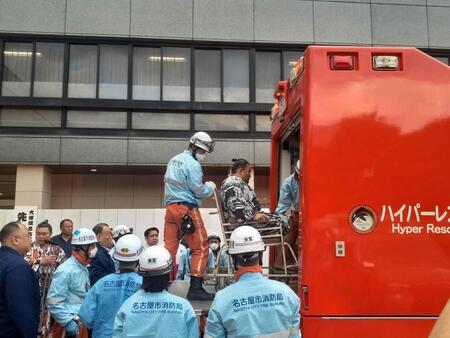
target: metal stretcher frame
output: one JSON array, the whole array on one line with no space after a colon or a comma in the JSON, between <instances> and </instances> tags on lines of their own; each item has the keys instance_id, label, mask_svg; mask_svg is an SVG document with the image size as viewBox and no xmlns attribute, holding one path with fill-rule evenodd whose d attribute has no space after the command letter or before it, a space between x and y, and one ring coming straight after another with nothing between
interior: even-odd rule
<instances>
[{"instance_id":1,"label":"metal stretcher frame","mask_svg":"<svg viewBox=\"0 0 450 338\"><path fill-rule=\"evenodd\" d=\"M298 278L298 272L290 273L287 269L294 267L298 268L298 259L289 243L284 241L282 226L279 225L274 227L260 229L256 228L260 233L263 241L267 247L280 247L283 258L283 269L284 273L271 273L270 267L262 267L264 268L268 268L269 273L264 273L264 275L270 278L272 277L277 278ZM231 258L228 259L228 274L219 273L219 261L222 250L227 250L232 231L238 227L238 225L226 222L224 215L223 207L218 190L214 189L214 197L221 227L222 234L225 242L222 246L216 260L216 264L212 275L217 278L230 278L232 281L233 275L231 272ZM286 247L288 248L296 263L295 265L287 265L286 260ZM263 234L267 232L275 229L276 233L272 234ZM253 222L245 224L252 226Z\"/></svg>"}]
</instances>

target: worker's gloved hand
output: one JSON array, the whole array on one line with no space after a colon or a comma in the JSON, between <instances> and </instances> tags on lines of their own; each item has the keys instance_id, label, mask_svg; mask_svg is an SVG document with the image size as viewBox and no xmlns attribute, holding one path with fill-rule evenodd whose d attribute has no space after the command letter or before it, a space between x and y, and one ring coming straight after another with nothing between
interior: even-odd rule
<instances>
[{"instance_id":1,"label":"worker's gloved hand","mask_svg":"<svg viewBox=\"0 0 450 338\"><path fill-rule=\"evenodd\" d=\"M216 184L214 182L210 181L209 181L205 183L206 186L211 187L212 190L215 190L216 188Z\"/></svg>"},{"instance_id":2,"label":"worker's gloved hand","mask_svg":"<svg viewBox=\"0 0 450 338\"><path fill-rule=\"evenodd\" d=\"M77 336L79 332L78 332L79 330L77 322L73 320L72 320L65 326L66 334L73 336Z\"/></svg>"}]
</instances>

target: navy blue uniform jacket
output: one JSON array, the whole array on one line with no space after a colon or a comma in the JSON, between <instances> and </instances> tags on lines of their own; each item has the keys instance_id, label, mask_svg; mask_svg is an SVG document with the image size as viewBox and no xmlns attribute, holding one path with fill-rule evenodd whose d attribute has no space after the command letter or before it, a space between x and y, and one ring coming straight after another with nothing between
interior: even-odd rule
<instances>
[{"instance_id":1,"label":"navy blue uniform jacket","mask_svg":"<svg viewBox=\"0 0 450 338\"><path fill-rule=\"evenodd\" d=\"M89 273L90 285L93 286L98 280L107 275L115 272L115 266L113 261L109 253L109 251L99 244L97 242L97 249L98 249L97 253L93 259L88 267Z\"/></svg>"},{"instance_id":2,"label":"navy blue uniform jacket","mask_svg":"<svg viewBox=\"0 0 450 338\"><path fill-rule=\"evenodd\" d=\"M36 338L39 322L39 317L40 295L37 277L24 259L18 252L11 248L7 247L0 247L0 337L17 338Z\"/></svg>"}]
</instances>

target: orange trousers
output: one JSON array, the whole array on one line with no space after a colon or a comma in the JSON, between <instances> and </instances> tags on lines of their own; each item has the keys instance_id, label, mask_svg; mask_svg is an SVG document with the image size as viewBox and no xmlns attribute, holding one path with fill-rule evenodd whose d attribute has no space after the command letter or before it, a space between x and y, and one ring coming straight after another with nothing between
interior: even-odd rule
<instances>
[{"instance_id":1,"label":"orange trousers","mask_svg":"<svg viewBox=\"0 0 450 338\"><path fill-rule=\"evenodd\" d=\"M179 228L182 221L182 217L187 213L190 215L195 225L195 231L191 234L185 234L184 237L188 244L191 250L191 266L190 268L192 276L203 277L206 269L208 257L208 237L200 212L198 208L190 209L184 205L176 203L167 206L166 209L164 231L164 239L165 247L170 253L172 257L172 261L175 262L177 252L179 244Z\"/></svg>"}]
</instances>

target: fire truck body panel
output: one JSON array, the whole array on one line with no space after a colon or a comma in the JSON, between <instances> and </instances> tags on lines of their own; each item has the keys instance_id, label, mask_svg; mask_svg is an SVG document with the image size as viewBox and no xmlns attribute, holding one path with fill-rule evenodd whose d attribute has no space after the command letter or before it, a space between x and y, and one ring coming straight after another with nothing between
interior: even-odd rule
<instances>
[{"instance_id":1,"label":"fire truck body panel","mask_svg":"<svg viewBox=\"0 0 450 338\"><path fill-rule=\"evenodd\" d=\"M286 109L272 123L271 209L275 205L280 178L278 165L280 153L279 144L283 136L298 122L300 135L299 149L302 166L300 209L302 213L301 260L301 282L299 288L305 337L334 337L331 332L348 337L361 337L358 327L378 333L375 337L413 337L412 327L420 327L422 334L429 331L432 320L397 320L388 318L437 317L450 295L450 68L414 48L332 47L311 46L305 52L303 70L294 87L284 91ZM374 56L397 56L399 63L398 70L374 70ZM333 70L333 55L353 61L353 69ZM382 324L384 334L373 327ZM358 320L340 319L349 317L363 318ZM378 321L364 318L380 317Z\"/></svg>"}]
</instances>

